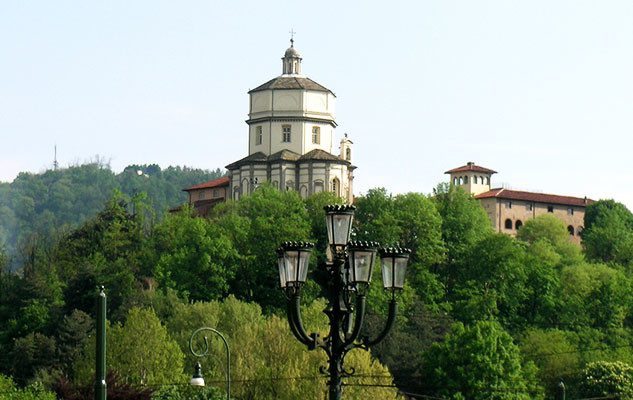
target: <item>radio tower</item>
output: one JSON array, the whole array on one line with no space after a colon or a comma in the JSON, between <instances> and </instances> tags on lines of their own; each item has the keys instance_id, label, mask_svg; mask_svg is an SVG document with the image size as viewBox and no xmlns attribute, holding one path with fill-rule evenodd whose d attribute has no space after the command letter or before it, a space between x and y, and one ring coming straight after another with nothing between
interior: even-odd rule
<instances>
[{"instance_id":1,"label":"radio tower","mask_svg":"<svg viewBox=\"0 0 633 400\"><path fill-rule=\"evenodd\" d=\"M56 143L54 146L54 157L53 168L55 172L57 170L59 165L57 159L57 152Z\"/></svg>"}]
</instances>

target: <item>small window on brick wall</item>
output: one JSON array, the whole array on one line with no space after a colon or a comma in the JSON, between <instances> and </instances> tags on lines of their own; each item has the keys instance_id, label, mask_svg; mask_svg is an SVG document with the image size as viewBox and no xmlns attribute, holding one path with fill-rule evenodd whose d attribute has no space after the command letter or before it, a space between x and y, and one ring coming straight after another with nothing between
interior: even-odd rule
<instances>
[{"instance_id":1,"label":"small window on brick wall","mask_svg":"<svg viewBox=\"0 0 633 400\"><path fill-rule=\"evenodd\" d=\"M547 212L549 213L553 213L554 211L554 206L550 205L548 205L547 208Z\"/></svg>"}]
</instances>

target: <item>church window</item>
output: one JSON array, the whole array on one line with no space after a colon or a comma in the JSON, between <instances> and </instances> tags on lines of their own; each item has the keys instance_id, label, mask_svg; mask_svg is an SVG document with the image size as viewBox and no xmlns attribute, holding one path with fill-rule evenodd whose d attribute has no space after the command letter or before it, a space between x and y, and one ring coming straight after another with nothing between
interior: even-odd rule
<instances>
[{"instance_id":1,"label":"church window","mask_svg":"<svg viewBox=\"0 0 633 400\"><path fill-rule=\"evenodd\" d=\"M473 184L477 184L478 183L477 176L473 176Z\"/></svg>"},{"instance_id":2,"label":"church window","mask_svg":"<svg viewBox=\"0 0 633 400\"><path fill-rule=\"evenodd\" d=\"M552 205L548 205L547 208L547 212L549 213L553 213L554 211L554 207Z\"/></svg>"},{"instance_id":3,"label":"church window","mask_svg":"<svg viewBox=\"0 0 633 400\"><path fill-rule=\"evenodd\" d=\"M332 182L332 192L337 195L339 195L340 185L340 181L337 179L339 178L334 178Z\"/></svg>"},{"instance_id":4,"label":"church window","mask_svg":"<svg viewBox=\"0 0 633 400\"><path fill-rule=\"evenodd\" d=\"M513 224L511 219L506 219L505 222L505 229L509 229L511 230L513 226Z\"/></svg>"},{"instance_id":5,"label":"church window","mask_svg":"<svg viewBox=\"0 0 633 400\"><path fill-rule=\"evenodd\" d=\"M282 128L282 141L285 142L291 142L291 125L283 125Z\"/></svg>"},{"instance_id":6,"label":"church window","mask_svg":"<svg viewBox=\"0 0 633 400\"><path fill-rule=\"evenodd\" d=\"M485 180L484 182L484 177L482 176L480 176L480 183L483 184L484 184Z\"/></svg>"},{"instance_id":7,"label":"church window","mask_svg":"<svg viewBox=\"0 0 633 400\"><path fill-rule=\"evenodd\" d=\"M455 177L453 179L453 184L456 185L458 184L458 179L459 178Z\"/></svg>"},{"instance_id":8,"label":"church window","mask_svg":"<svg viewBox=\"0 0 633 400\"><path fill-rule=\"evenodd\" d=\"M256 129L256 145L261 145L263 141L263 131L262 126L257 126Z\"/></svg>"},{"instance_id":9,"label":"church window","mask_svg":"<svg viewBox=\"0 0 633 400\"><path fill-rule=\"evenodd\" d=\"M515 223L515 229L517 230L522 227L523 224L521 220L517 220Z\"/></svg>"},{"instance_id":10,"label":"church window","mask_svg":"<svg viewBox=\"0 0 633 400\"><path fill-rule=\"evenodd\" d=\"M347 161L351 161L351 150L350 148L346 148L346 159Z\"/></svg>"},{"instance_id":11,"label":"church window","mask_svg":"<svg viewBox=\"0 0 633 400\"><path fill-rule=\"evenodd\" d=\"M569 232L570 236L574 236L575 232L573 225L572 227L570 224L567 228L568 232Z\"/></svg>"},{"instance_id":12,"label":"church window","mask_svg":"<svg viewBox=\"0 0 633 400\"><path fill-rule=\"evenodd\" d=\"M320 127L316 126L315 125L312 129L312 143L315 144L320 144Z\"/></svg>"},{"instance_id":13,"label":"church window","mask_svg":"<svg viewBox=\"0 0 633 400\"><path fill-rule=\"evenodd\" d=\"M462 185L463 183L463 177L459 177L459 185Z\"/></svg>"},{"instance_id":14,"label":"church window","mask_svg":"<svg viewBox=\"0 0 633 400\"><path fill-rule=\"evenodd\" d=\"M463 181L464 184L467 184L468 182L468 176L464 176Z\"/></svg>"}]
</instances>

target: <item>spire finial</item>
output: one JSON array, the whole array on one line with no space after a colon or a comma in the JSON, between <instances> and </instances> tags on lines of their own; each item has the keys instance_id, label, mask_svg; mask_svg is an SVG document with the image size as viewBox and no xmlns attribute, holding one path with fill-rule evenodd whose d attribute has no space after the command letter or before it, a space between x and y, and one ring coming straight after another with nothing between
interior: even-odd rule
<instances>
[{"instance_id":1,"label":"spire finial","mask_svg":"<svg viewBox=\"0 0 633 400\"><path fill-rule=\"evenodd\" d=\"M294 47L294 36L296 32L295 32L293 28L292 27L290 32L289 32L291 35L291 40L290 38L291 46L292 47Z\"/></svg>"}]
</instances>

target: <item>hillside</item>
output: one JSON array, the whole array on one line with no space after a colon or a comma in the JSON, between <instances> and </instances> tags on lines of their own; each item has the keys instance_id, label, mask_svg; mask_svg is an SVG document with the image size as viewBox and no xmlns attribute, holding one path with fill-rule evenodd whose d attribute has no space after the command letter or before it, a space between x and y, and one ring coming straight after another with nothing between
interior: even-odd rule
<instances>
[{"instance_id":1,"label":"hillside","mask_svg":"<svg viewBox=\"0 0 633 400\"><path fill-rule=\"evenodd\" d=\"M72 229L95 215L112 196L115 191L119 191L130 198L146 192L147 198L145 203L150 205L159 219L168 208L185 202L188 198L182 189L197 183L216 178L223 174L223 170L205 170L179 166L162 169L157 165L130 165L117 175L105 164L96 162L55 170L48 170L41 174L21 173L12 183L0 183L0 247L4 247L10 255L14 255L18 249L27 245L28 241L36 235L50 238L62 231Z\"/></svg>"}]
</instances>

